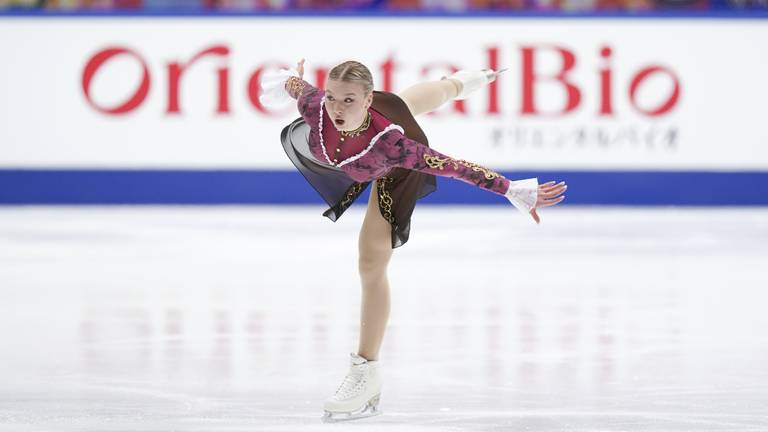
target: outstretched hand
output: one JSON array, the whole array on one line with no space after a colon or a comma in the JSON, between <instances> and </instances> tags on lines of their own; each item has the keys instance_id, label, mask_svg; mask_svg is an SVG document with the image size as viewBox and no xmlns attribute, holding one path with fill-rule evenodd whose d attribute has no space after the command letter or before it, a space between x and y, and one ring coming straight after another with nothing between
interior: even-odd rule
<instances>
[{"instance_id":1,"label":"outstretched hand","mask_svg":"<svg viewBox=\"0 0 768 432\"><path fill-rule=\"evenodd\" d=\"M565 197L565 195L560 195L568 188L564 181L556 184L552 181L545 183L538 186L536 206L529 212L537 224L540 223L540 218L537 213L536 209L555 205L561 202Z\"/></svg>"}]
</instances>

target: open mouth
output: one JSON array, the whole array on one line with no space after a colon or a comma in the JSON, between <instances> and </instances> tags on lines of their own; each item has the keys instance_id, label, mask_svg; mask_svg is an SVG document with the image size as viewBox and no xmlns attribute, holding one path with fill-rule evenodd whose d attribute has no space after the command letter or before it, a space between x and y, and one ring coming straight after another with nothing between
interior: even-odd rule
<instances>
[{"instance_id":1,"label":"open mouth","mask_svg":"<svg viewBox=\"0 0 768 432\"><path fill-rule=\"evenodd\" d=\"M345 121L342 119L336 119L334 120L336 125L340 126L344 125Z\"/></svg>"}]
</instances>

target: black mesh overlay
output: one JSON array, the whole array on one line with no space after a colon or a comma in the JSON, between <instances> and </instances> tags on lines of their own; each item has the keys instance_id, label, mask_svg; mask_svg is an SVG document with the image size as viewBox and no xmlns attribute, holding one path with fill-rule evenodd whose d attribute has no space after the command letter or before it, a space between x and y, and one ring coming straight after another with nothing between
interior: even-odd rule
<instances>
[{"instance_id":1,"label":"black mesh overlay","mask_svg":"<svg viewBox=\"0 0 768 432\"><path fill-rule=\"evenodd\" d=\"M322 214L335 222L362 193L368 187L370 182L357 183L339 168L328 165L316 160L311 154L308 143L310 128L301 117L284 128L281 135L281 140L286 154L299 171L330 207ZM378 181L378 204L383 217L390 222L392 229L392 249L406 244L409 237L411 216L417 200L426 196L437 188L434 175L398 168L394 168ZM391 93L375 91L372 107L393 122L403 127L406 136L428 146L427 139L405 104L399 97Z\"/></svg>"}]
</instances>

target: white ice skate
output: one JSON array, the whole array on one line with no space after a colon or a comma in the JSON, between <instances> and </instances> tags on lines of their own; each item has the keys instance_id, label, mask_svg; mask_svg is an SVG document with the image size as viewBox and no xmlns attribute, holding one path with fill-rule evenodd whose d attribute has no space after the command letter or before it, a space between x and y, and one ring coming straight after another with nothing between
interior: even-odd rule
<instances>
[{"instance_id":1,"label":"white ice skate","mask_svg":"<svg viewBox=\"0 0 768 432\"><path fill-rule=\"evenodd\" d=\"M382 414L378 408L382 384L378 371L379 361L370 361L354 353L350 353L351 357L350 370L333 396L326 400L324 404L325 415L321 418L325 422L334 422L364 418Z\"/></svg>"},{"instance_id":2,"label":"white ice skate","mask_svg":"<svg viewBox=\"0 0 768 432\"><path fill-rule=\"evenodd\" d=\"M443 77L442 79L453 79L458 81L463 85L459 93L454 99L457 100L461 100L466 99L473 93L484 86L494 81L496 77L507 69L504 69L497 71L490 69L483 69L485 70L476 71L460 70L447 77Z\"/></svg>"}]
</instances>

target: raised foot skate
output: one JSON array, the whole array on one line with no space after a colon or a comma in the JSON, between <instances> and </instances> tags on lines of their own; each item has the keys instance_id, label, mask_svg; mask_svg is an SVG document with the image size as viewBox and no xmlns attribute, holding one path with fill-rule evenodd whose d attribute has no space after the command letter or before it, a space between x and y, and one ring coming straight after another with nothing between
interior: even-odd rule
<instances>
[{"instance_id":1,"label":"raised foot skate","mask_svg":"<svg viewBox=\"0 0 768 432\"><path fill-rule=\"evenodd\" d=\"M374 416L382 414L382 412L379 408L380 394L377 394L367 402L364 406L357 410L348 412L332 412L327 410L326 409L321 421L328 423L360 419Z\"/></svg>"},{"instance_id":2,"label":"raised foot skate","mask_svg":"<svg viewBox=\"0 0 768 432\"><path fill-rule=\"evenodd\" d=\"M507 70L506 68L495 72L493 69L473 70L460 70L449 76L445 76L440 79L451 79L459 83L458 93L454 98L454 100L463 100L467 98L485 85L489 84L497 79L498 75Z\"/></svg>"}]
</instances>

